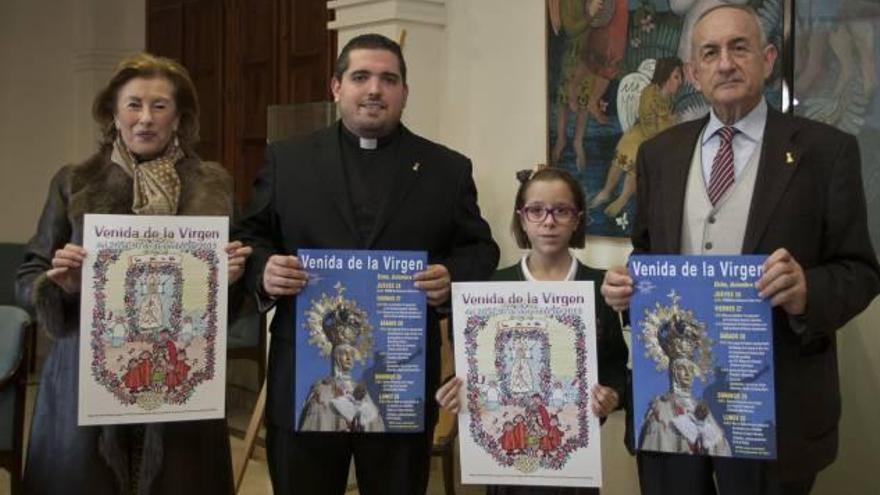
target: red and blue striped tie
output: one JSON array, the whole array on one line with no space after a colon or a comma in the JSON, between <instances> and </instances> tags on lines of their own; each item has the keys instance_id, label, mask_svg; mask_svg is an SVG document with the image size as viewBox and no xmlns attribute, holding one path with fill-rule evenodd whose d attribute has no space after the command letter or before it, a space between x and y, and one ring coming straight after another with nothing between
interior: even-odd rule
<instances>
[{"instance_id":1,"label":"red and blue striped tie","mask_svg":"<svg viewBox=\"0 0 880 495\"><path fill-rule=\"evenodd\" d=\"M725 126L716 131L720 138L720 145L713 161L708 189L708 195L713 206L716 206L725 193L734 183L734 158L732 144L732 140L738 129L731 126Z\"/></svg>"}]
</instances>

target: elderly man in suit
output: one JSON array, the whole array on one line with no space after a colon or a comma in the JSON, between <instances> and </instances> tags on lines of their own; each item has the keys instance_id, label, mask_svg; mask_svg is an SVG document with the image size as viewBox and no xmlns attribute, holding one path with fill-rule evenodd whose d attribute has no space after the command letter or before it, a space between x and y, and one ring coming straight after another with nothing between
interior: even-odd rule
<instances>
[{"instance_id":1,"label":"elderly man in suit","mask_svg":"<svg viewBox=\"0 0 880 495\"><path fill-rule=\"evenodd\" d=\"M760 296L770 300L773 307L778 459L774 462L642 452L637 456L642 493L735 494L809 494L818 472L836 459L840 397L834 333L869 304L880 288L880 271L868 234L858 146L854 137L822 124L782 114L768 107L762 96L765 78L771 73L777 52L764 35L757 15L750 7L726 5L707 10L695 25L688 76L712 105L709 117L675 126L642 145L637 158L638 173L637 212L632 239L635 253L680 254L768 254L758 286ZM608 271L601 289L607 303L619 310L628 308L633 282L622 266Z\"/></svg>"},{"instance_id":2,"label":"elderly man in suit","mask_svg":"<svg viewBox=\"0 0 880 495\"><path fill-rule=\"evenodd\" d=\"M350 461L353 456L361 494L418 494L426 489L432 433L437 413L434 401L426 400L425 431L419 434L387 434L296 432L293 422L294 338L292 334L297 295L308 280L296 252L300 248L403 250L427 250L429 266L415 277L417 287L425 291L429 307L427 330L426 394L432 394L439 382L439 310L449 303L450 281L486 279L496 267L500 253L479 210L470 161L463 155L411 133L399 120L407 99L406 67L399 45L381 35L369 34L353 38L340 52L331 86L342 120L306 138L275 142L268 147L265 167L256 181L254 200L232 234L255 248L245 278L265 309L276 304L269 361L267 413L267 446L274 493L344 494Z\"/></svg>"}]
</instances>

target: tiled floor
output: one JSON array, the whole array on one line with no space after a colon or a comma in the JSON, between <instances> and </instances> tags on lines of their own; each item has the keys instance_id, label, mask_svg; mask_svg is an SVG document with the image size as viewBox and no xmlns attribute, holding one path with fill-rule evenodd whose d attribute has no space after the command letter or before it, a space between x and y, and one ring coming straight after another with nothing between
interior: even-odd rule
<instances>
[{"instance_id":1,"label":"tiled floor","mask_svg":"<svg viewBox=\"0 0 880 495\"><path fill-rule=\"evenodd\" d=\"M628 495L638 493L634 459L629 456L623 447L624 416L621 411L612 415L602 429L603 437L602 447L604 464L603 469L604 486L603 495ZM230 383L239 384L230 386L227 395L228 421L232 429L239 432L230 436L234 464L244 454L244 442L240 439L248 423L256 397L255 393L246 391L247 387L253 388L256 378L256 366L247 360L233 360L227 364L227 377ZM264 449L258 446L249 462L240 491L240 495L264 495L272 493ZM427 495L445 495L440 458L433 458ZM456 474L455 493L459 495L475 495L484 493L483 487L474 485L462 486L459 481L459 469L457 465L454 470ZM28 423L40 370L32 375L29 382L26 411ZM5 470L0 469L0 495L9 495L9 477ZM37 348L38 366L48 349L49 343L42 338ZM352 475L349 481L350 489L346 495L357 495L356 481ZM30 425L26 424L26 432Z\"/></svg>"},{"instance_id":2,"label":"tiled floor","mask_svg":"<svg viewBox=\"0 0 880 495\"><path fill-rule=\"evenodd\" d=\"M603 469L604 486L603 495L627 495L637 493L635 462L625 451L622 444L624 420L624 415L619 412L612 415L603 428L603 443L602 447L604 464ZM241 495L266 495L272 493L266 461L264 448L257 447L248 465L240 492ZM445 495L439 458L433 458L432 463L431 476L427 495ZM250 412L246 406L231 410L229 420L231 427L243 430L248 421ZM455 493L459 495L475 495L484 493L481 486L462 486L458 480L458 466L455 467L456 479ZM233 460L239 459L243 455L244 443L237 435L230 435ZM0 495L9 495L9 478L6 470L0 470ZM29 418L37 385L33 384L28 387L28 400L27 409ZM347 495L358 494L354 478L350 480L351 488Z\"/></svg>"},{"instance_id":3,"label":"tiled floor","mask_svg":"<svg viewBox=\"0 0 880 495\"><path fill-rule=\"evenodd\" d=\"M602 429L603 475L604 484L603 495L628 495L638 493L635 460L623 449L624 415L622 411L611 415ZM247 469L240 493L242 495L259 495L272 493L266 464L265 451L258 447ZM432 458L431 475L427 495L445 495L440 458ZM244 430L249 419L250 411L245 408L231 410L228 420L232 428ZM472 485L464 486L460 484L459 468L457 464L454 470L456 479L455 493L459 495L481 495L485 492L482 486ZM243 455L243 441L232 435L232 453L234 461ZM350 479L350 489L346 495L357 495L356 481L352 475Z\"/></svg>"},{"instance_id":4,"label":"tiled floor","mask_svg":"<svg viewBox=\"0 0 880 495\"><path fill-rule=\"evenodd\" d=\"M612 415L603 428L603 476L604 482L603 495L629 495L638 493L635 462L624 449L622 444L624 421L624 414L619 412ZM241 495L259 495L272 493L269 480L264 451L258 448L255 453L255 458L249 463L242 486ZM427 495L445 495L439 458L433 458L432 462L431 473ZM460 484L458 467L456 464L456 478L455 493L459 495L480 495L484 493L482 486L470 485L464 486ZM242 455L243 443L233 436L233 458ZM358 494L357 489L353 486L346 495Z\"/></svg>"}]
</instances>

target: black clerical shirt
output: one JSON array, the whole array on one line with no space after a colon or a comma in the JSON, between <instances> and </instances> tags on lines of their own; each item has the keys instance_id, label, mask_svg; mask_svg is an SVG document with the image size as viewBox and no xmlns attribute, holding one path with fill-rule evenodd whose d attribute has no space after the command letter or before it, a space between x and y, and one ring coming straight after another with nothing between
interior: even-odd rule
<instances>
[{"instance_id":1,"label":"black clerical shirt","mask_svg":"<svg viewBox=\"0 0 880 495\"><path fill-rule=\"evenodd\" d=\"M356 229L361 244L364 248L375 226L376 220L392 188L395 170L400 166L399 148L401 131L399 126L389 135L378 139L375 149L366 149L361 147L360 138L349 131L344 125L340 125L341 132L341 155L350 199L352 204Z\"/></svg>"}]
</instances>

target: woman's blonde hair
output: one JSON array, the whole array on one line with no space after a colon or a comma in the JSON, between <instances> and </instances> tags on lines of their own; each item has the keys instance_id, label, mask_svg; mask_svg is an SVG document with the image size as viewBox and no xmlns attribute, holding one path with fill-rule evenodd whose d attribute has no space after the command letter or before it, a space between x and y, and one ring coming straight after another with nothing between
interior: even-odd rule
<instances>
[{"instance_id":1,"label":"woman's blonde hair","mask_svg":"<svg viewBox=\"0 0 880 495\"><path fill-rule=\"evenodd\" d=\"M96 95L93 105L93 115L101 130L101 145L106 146L114 143L118 132L114 124L119 89L134 78L149 78L162 77L170 81L174 88L175 109L180 120L176 135L181 146L188 151L198 141L199 129L199 106L195 87L187 70L179 63L169 58L156 56L145 52L141 52L127 57L120 61L107 85Z\"/></svg>"}]
</instances>

